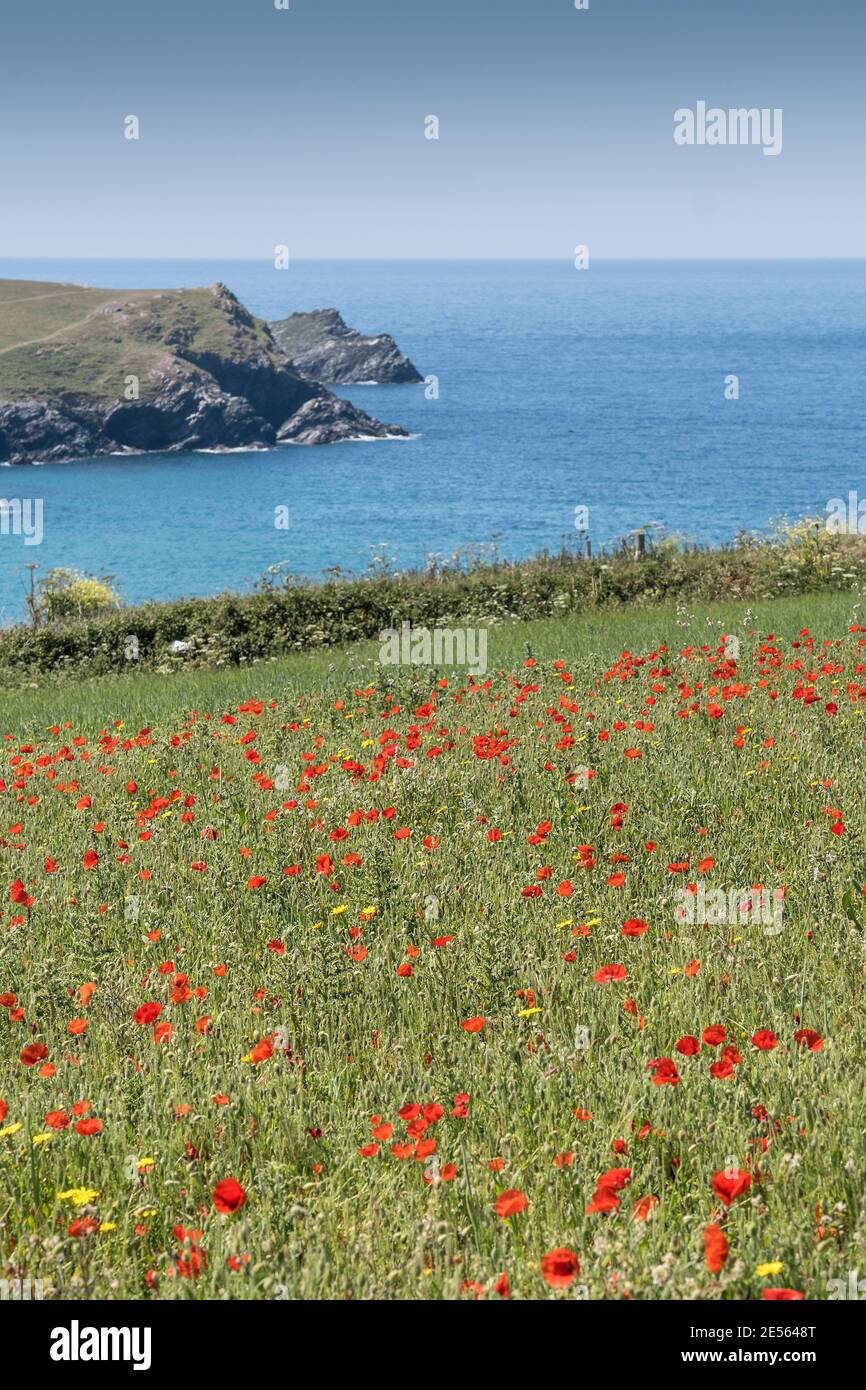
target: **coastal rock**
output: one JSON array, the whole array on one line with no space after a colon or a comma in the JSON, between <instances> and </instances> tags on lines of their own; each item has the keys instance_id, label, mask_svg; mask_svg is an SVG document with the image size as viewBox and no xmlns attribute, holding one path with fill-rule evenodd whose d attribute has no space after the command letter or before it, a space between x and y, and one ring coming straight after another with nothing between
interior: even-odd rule
<instances>
[{"instance_id":1,"label":"coastal rock","mask_svg":"<svg viewBox=\"0 0 866 1390\"><path fill-rule=\"evenodd\" d=\"M49 406L36 398L25 398L11 403L0 403L0 461L15 464L36 461L54 461L101 451L105 444L97 421L73 413L66 408Z\"/></svg>"},{"instance_id":2,"label":"coastal rock","mask_svg":"<svg viewBox=\"0 0 866 1390\"><path fill-rule=\"evenodd\" d=\"M18 287L14 301L19 322L6 330L12 342L0 348L0 462L17 465L127 452L176 452L200 449L252 449L282 443L317 444L406 435L400 426L383 424L298 372L277 345L265 323L253 317L223 284L193 291L91 291L79 286L48 286L6 281ZM69 298L69 327L40 332L41 303L47 299L60 314ZM32 288L32 310L22 289Z\"/></svg>"},{"instance_id":3,"label":"coastal rock","mask_svg":"<svg viewBox=\"0 0 866 1390\"><path fill-rule=\"evenodd\" d=\"M169 381L145 399L117 406L108 413L103 422L103 432L117 448L138 451L176 451L197 449L257 447L274 443L275 432L272 426L256 412L246 398L229 394L210 384Z\"/></svg>"},{"instance_id":4,"label":"coastal rock","mask_svg":"<svg viewBox=\"0 0 866 1390\"><path fill-rule=\"evenodd\" d=\"M312 398L298 409L279 429L276 437L280 443L319 444L361 439L407 437L407 431L398 425L386 424L372 418L349 402L326 393Z\"/></svg>"},{"instance_id":5,"label":"coastal rock","mask_svg":"<svg viewBox=\"0 0 866 1390\"><path fill-rule=\"evenodd\" d=\"M390 335L365 336L347 326L337 309L325 309L304 313L295 313L283 320L271 322L269 326L276 342L298 371L307 378L330 385L367 384L416 384L424 381L413 363L401 352Z\"/></svg>"}]
</instances>

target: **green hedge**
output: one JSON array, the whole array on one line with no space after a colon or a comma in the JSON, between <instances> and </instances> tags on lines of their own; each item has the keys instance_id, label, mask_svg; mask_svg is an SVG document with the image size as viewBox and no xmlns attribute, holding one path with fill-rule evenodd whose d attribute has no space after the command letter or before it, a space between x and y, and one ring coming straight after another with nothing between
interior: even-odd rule
<instances>
[{"instance_id":1,"label":"green hedge","mask_svg":"<svg viewBox=\"0 0 866 1390\"><path fill-rule=\"evenodd\" d=\"M478 625L630 604L764 597L856 587L866 579L866 539L828 534L822 523L802 523L782 528L767 540L744 537L731 546L715 549L683 548L670 543L649 551L641 560L619 552L587 560L570 553L541 555L529 561L476 564L467 570L451 569L328 581L322 584L265 584L249 595L228 594L123 608L94 618L33 628L20 626L0 631L0 675L14 676L83 669L92 675L129 669L128 636L137 638L139 668L160 670L186 664L220 666L376 637L382 629L406 622L421 626ZM170 652L172 641L194 641L194 651L180 656Z\"/></svg>"}]
</instances>

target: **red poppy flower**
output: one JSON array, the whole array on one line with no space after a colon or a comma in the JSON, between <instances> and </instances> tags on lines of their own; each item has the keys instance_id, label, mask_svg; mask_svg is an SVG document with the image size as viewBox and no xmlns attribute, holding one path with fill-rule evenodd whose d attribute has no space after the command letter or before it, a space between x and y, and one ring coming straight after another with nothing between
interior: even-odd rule
<instances>
[{"instance_id":1,"label":"red poppy flower","mask_svg":"<svg viewBox=\"0 0 866 1390\"><path fill-rule=\"evenodd\" d=\"M654 1085L659 1086L666 1084L677 1085L680 1080L675 1063L670 1058L658 1058L650 1061L647 1065L647 1070L654 1070L652 1081Z\"/></svg>"},{"instance_id":2,"label":"red poppy flower","mask_svg":"<svg viewBox=\"0 0 866 1390\"><path fill-rule=\"evenodd\" d=\"M804 1300L805 1296L802 1292L789 1288L763 1288L761 1296L762 1300L767 1301L797 1301Z\"/></svg>"},{"instance_id":3,"label":"red poppy flower","mask_svg":"<svg viewBox=\"0 0 866 1390\"><path fill-rule=\"evenodd\" d=\"M580 1265L577 1255L568 1248L557 1248L545 1254L541 1259L540 1268L543 1278L550 1288L560 1288L569 1286L580 1272Z\"/></svg>"},{"instance_id":4,"label":"red poppy flower","mask_svg":"<svg viewBox=\"0 0 866 1390\"><path fill-rule=\"evenodd\" d=\"M728 1207L736 1197L748 1191L751 1185L751 1176L746 1172L738 1168L724 1170L714 1174L711 1180L712 1191Z\"/></svg>"},{"instance_id":5,"label":"red poppy flower","mask_svg":"<svg viewBox=\"0 0 866 1390\"><path fill-rule=\"evenodd\" d=\"M627 1185L631 1179L632 1173L631 1168L612 1168L603 1173L598 1180L598 1188L608 1187L618 1192Z\"/></svg>"},{"instance_id":6,"label":"red poppy flower","mask_svg":"<svg viewBox=\"0 0 866 1390\"><path fill-rule=\"evenodd\" d=\"M484 1016L477 1016L461 1022L460 1026L462 1030L468 1033L477 1033L483 1030L486 1021Z\"/></svg>"},{"instance_id":7,"label":"red poppy flower","mask_svg":"<svg viewBox=\"0 0 866 1390\"><path fill-rule=\"evenodd\" d=\"M638 937L644 934L648 928L647 922L642 919L633 918L626 921L622 929L622 934L627 937Z\"/></svg>"},{"instance_id":8,"label":"red poppy flower","mask_svg":"<svg viewBox=\"0 0 866 1390\"><path fill-rule=\"evenodd\" d=\"M729 1249L728 1242L724 1234L716 1224L712 1223L706 1226L704 1230L704 1248L705 1260L708 1270L712 1273L719 1273L727 1260Z\"/></svg>"},{"instance_id":9,"label":"red poppy flower","mask_svg":"<svg viewBox=\"0 0 866 1390\"><path fill-rule=\"evenodd\" d=\"M153 1022L158 1018L162 1011L162 1005L156 1002L147 1002L139 1007L134 1014L134 1021L141 1026L146 1026Z\"/></svg>"},{"instance_id":10,"label":"red poppy flower","mask_svg":"<svg viewBox=\"0 0 866 1390\"><path fill-rule=\"evenodd\" d=\"M99 1222L95 1219L91 1217L82 1217L72 1221L68 1229L68 1234L74 1238L79 1238L88 1237L94 1235L99 1230Z\"/></svg>"},{"instance_id":11,"label":"red poppy flower","mask_svg":"<svg viewBox=\"0 0 866 1390\"><path fill-rule=\"evenodd\" d=\"M703 1043L709 1046L717 1046L724 1042L726 1037L726 1031L724 1027L720 1025L714 1025L704 1029L702 1033L702 1039Z\"/></svg>"},{"instance_id":12,"label":"red poppy flower","mask_svg":"<svg viewBox=\"0 0 866 1390\"><path fill-rule=\"evenodd\" d=\"M35 899L28 894L22 881L18 879L11 885L10 892L10 900L14 903L29 908L35 903Z\"/></svg>"},{"instance_id":13,"label":"red poppy flower","mask_svg":"<svg viewBox=\"0 0 866 1390\"><path fill-rule=\"evenodd\" d=\"M794 1037L795 1042L813 1052L820 1052L823 1047L823 1039L818 1033L810 1029L801 1029L795 1032Z\"/></svg>"},{"instance_id":14,"label":"red poppy flower","mask_svg":"<svg viewBox=\"0 0 866 1390\"><path fill-rule=\"evenodd\" d=\"M600 967L593 975L593 981L600 983L605 983L621 981L626 977L628 973L625 967L617 963Z\"/></svg>"},{"instance_id":15,"label":"red poppy flower","mask_svg":"<svg viewBox=\"0 0 866 1390\"><path fill-rule=\"evenodd\" d=\"M242 1207L246 1201L246 1194L244 1189L235 1178L229 1177L218 1182L212 1192L213 1205L218 1212L224 1215L234 1213Z\"/></svg>"},{"instance_id":16,"label":"red poppy flower","mask_svg":"<svg viewBox=\"0 0 866 1390\"><path fill-rule=\"evenodd\" d=\"M753 1035L751 1040L754 1046L760 1050L767 1051L773 1050L777 1045L778 1040L776 1036L771 1030L765 1029L760 1029Z\"/></svg>"},{"instance_id":17,"label":"red poppy flower","mask_svg":"<svg viewBox=\"0 0 866 1390\"><path fill-rule=\"evenodd\" d=\"M649 1218L653 1209L658 1205L658 1197L654 1195L648 1195L634 1202L632 1208L633 1220L637 1221L646 1222Z\"/></svg>"},{"instance_id":18,"label":"red poppy flower","mask_svg":"<svg viewBox=\"0 0 866 1390\"><path fill-rule=\"evenodd\" d=\"M29 1067L33 1066L42 1061L48 1056L48 1049L43 1043L33 1043L26 1046L20 1054L20 1060L22 1064Z\"/></svg>"},{"instance_id":19,"label":"red poppy flower","mask_svg":"<svg viewBox=\"0 0 866 1390\"><path fill-rule=\"evenodd\" d=\"M507 1189L498 1195L494 1204L494 1210L500 1218L507 1219L525 1209L528 1205L528 1200L520 1189Z\"/></svg>"},{"instance_id":20,"label":"red poppy flower","mask_svg":"<svg viewBox=\"0 0 866 1390\"><path fill-rule=\"evenodd\" d=\"M585 1209L586 1214L602 1213L606 1214L617 1210L620 1205L620 1199L613 1187L603 1187L599 1184L590 1202Z\"/></svg>"},{"instance_id":21,"label":"red poppy flower","mask_svg":"<svg viewBox=\"0 0 866 1390\"><path fill-rule=\"evenodd\" d=\"M699 1053L701 1045L699 1040L695 1037L691 1035L686 1035L678 1040L675 1046L676 1050L682 1055L687 1056L695 1055Z\"/></svg>"}]
</instances>

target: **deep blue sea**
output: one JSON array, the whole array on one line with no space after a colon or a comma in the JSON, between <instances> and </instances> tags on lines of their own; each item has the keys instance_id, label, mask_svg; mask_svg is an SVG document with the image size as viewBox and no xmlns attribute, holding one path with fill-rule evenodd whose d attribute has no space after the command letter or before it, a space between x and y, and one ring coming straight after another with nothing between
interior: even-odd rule
<instances>
[{"instance_id":1,"label":"deep blue sea","mask_svg":"<svg viewBox=\"0 0 866 1390\"><path fill-rule=\"evenodd\" d=\"M20 536L0 536L0 623L20 618L24 563L114 573L127 601L247 589L268 567L279 564L297 575L316 577L331 566L362 573L380 545L399 568L497 537L501 554L517 557L575 541L575 506L586 506L595 547L647 523L702 542L730 539L741 529L761 530L780 516L824 515L828 499L866 490L866 262L608 262L578 272L570 262L306 262L278 271L267 261L0 261L0 275L118 287L180 287L223 281L258 315L273 319L294 311L336 306L350 325L366 332L389 331L422 372L439 379L439 399L426 399L424 386L354 387L341 392L373 414L411 429L412 439L244 453L111 458L0 471L0 496L43 498L44 542L27 548ZM725 400L725 377L739 376L739 400ZM289 530L273 526L277 506L289 506Z\"/></svg>"}]
</instances>

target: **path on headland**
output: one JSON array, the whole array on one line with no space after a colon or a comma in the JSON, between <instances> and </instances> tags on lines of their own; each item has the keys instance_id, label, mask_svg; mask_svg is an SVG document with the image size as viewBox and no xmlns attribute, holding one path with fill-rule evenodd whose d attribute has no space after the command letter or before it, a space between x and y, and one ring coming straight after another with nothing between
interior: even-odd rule
<instances>
[{"instance_id":1,"label":"path on headland","mask_svg":"<svg viewBox=\"0 0 866 1390\"><path fill-rule=\"evenodd\" d=\"M105 301L92 310L82 318L65 324L53 332L44 336L18 342L0 350L0 355L4 355L24 347L49 341L70 330L85 324L104 308L109 301ZM35 298L48 298L52 296L40 296Z\"/></svg>"},{"instance_id":2,"label":"path on headland","mask_svg":"<svg viewBox=\"0 0 866 1390\"><path fill-rule=\"evenodd\" d=\"M69 293L69 289L65 289L38 295L29 295L19 296L8 299L0 299L0 306L11 304L29 303L38 300L57 297L66 297ZM78 287L70 287L74 290ZM85 289L87 287L79 287Z\"/></svg>"}]
</instances>

